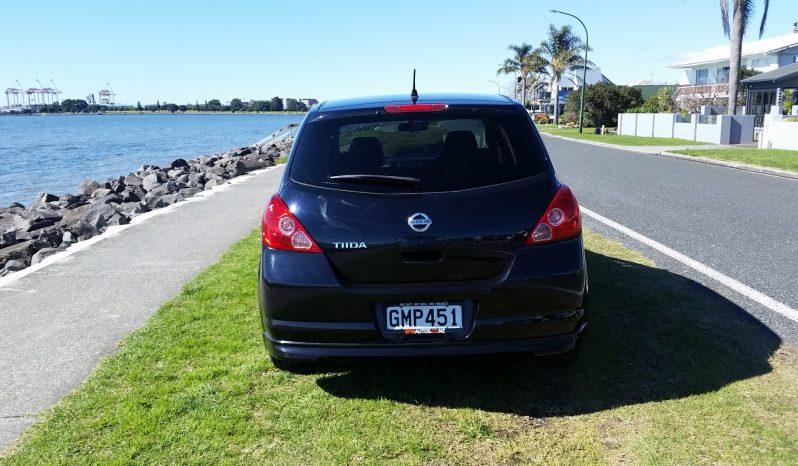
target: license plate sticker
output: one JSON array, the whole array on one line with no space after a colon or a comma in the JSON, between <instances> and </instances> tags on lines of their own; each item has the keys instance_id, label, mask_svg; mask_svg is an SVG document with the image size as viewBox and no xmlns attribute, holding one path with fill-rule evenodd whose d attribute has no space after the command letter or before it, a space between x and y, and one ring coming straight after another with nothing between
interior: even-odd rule
<instances>
[{"instance_id":1,"label":"license plate sticker","mask_svg":"<svg viewBox=\"0 0 798 466\"><path fill-rule=\"evenodd\" d=\"M406 334L445 334L450 329L463 329L462 303L434 302L432 303L400 303L386 306L387 327L388 331L400 331Z\"/></svg>"}]
</instances>

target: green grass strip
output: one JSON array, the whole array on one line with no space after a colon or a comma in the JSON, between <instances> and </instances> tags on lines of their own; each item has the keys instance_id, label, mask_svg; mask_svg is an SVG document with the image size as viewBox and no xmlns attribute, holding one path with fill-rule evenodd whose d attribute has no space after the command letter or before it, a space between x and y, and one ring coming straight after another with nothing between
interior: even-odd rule
<instances>
[{"instance_id":1,"label":"green grass strip","mask_svg":"<svg viewBox=\"0 0 798 466\"><path fill-rule=\"evenodd\" d=\"M254 231L183 288L182 292L121 343L119 350L101 363L87 381L50 410L0 458L3 465L62 464L494 464L794 464L798 458L798 365L795 350L783 347L775 335L724 298L698 284L658 268L643 256L586 232L591 291L590 321L577 360L565 367L546 367L525 356L498 356L458 359L385 360L337 366L317 374L297 375L273 369L262 347L256 297L259 237Z\"/></svg>"},{"instance_id":2,"label":"green grass strip","mask_svg":"<svg viewBox=\"0 0 798 466\"><path fill-rule=\"evenodd\" d=\"M672 150L671 152L690 156L710 158L724 161L739 162L754 165L790 171L798 172L798 151L784 150L776 149L737 148L733 149Z\"/></svg>"},{"instance_id":3,"label":"green grass strip","mask_svg":"<svg viewBox=\"0 0 798 466\"><path fill-rule=\"evenodd\" d=\"M695 145L702 145L706 143L696 141L674 138L648 137L643 137L608 134L603 135L594 133L595 128L583 128L583 134L579 133L577 128L560 128L554 125L536 125L537 129L541 132L548 134L581 140L600 142L624 146L672 146Z\"/></svg>"}]
</instances>

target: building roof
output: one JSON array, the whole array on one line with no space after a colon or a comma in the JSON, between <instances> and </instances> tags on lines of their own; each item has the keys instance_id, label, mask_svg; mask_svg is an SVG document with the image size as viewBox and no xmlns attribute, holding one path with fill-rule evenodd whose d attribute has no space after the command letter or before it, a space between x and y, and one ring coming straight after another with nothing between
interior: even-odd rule
<instances>
[{"instance_id":1,"label":"building roof","mask_svg":"<svg viewBox=\"0 0 798 466\"><path fill-rule=\"evenodd\" d=\"M789 34L760 40L742 43L742 57L772 54L794 47L798 47L798 33L794 32ZM698 53L685 61L668 66L668 68L681 69L722 61L729 60L730 54L730 45L724 45L710 48Z\"/></svg>"},{"instance_id":2,"label":"building roof","mask_svg":"<svg viewBox=\"0 0 798 466\"><path fill-rule=\"evenodd\" d=\"M798 86L798 63L793 63L769 72L762 73L742 80L741 83L752 88L789 88Z\"/></svg>"}]
</instances>

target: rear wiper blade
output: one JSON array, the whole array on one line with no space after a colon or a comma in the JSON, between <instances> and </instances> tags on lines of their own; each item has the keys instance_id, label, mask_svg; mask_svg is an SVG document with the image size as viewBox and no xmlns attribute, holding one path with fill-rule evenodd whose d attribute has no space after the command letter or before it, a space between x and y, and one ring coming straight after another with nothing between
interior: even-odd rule
<instances>
[{"instance_id":1,"label":"rear wiper blade","mask_svg":"<svg viewBox=\"0 0 798 466\"><path fill-rule=\"evenodd\" d=\"M328 177L329 180L344 181L349 182L371 184L398 185L399 186L418 186L421 182L421 178L397 176L366 174L347 174L343 175L337 175Z\"/></svg>"}]
</instances>

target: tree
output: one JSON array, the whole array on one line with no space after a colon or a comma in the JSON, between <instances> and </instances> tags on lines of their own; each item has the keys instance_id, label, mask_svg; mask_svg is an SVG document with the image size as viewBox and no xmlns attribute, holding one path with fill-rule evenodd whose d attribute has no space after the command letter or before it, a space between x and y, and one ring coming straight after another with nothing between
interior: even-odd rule
<instances>
[{"instance_id":1,"label":"tree","mask_svg":"<svg viewBox=\"0 0 798 466\"><path fill-rule=\"evenodd\" d=\"M290 111L298 111L298 101L295 99L291 98L287 98L286 101L285 110Z\"/></svg>"},{"instance_id":2,"label":"tree","mask_svg":"<svg viewBox=\"0 0 798 466\"><path fill-rule=\"evenodd\" d=\"M141 101L137 101L136 110L140 112L144 109L143 108L140 102Z\"/></svg>"},{"instance_id":3,"label":"tree","mask_svg":"<svg viewBox=\"0 0 798 466\"><path fill-rule=\"evenodd\" d=\"M242 109L243 108L243 104L240 98L233 98L231 101L230 106L231 112L235 112Z\"/></svg>"},{"instance_id":4,"label":"tree","mask_svg":"<svg viewBox=\"0 0 798 466\"><path fill-rule=\"evenodd\" d=\"M570 26L566 25L558 29L554 24L550 24L547 39L543 41L537 51L537 55L540 59L543 72L550 77L550 87L554 109L554 123L558 124L559 114L559 88L563 73L583 67L585 63L582 54L586 48L580 37L574 34ZM592 66L593 62L587 61L587 67Z\"/></svg>"},{"instance_id":5,"label":"tree","mask_svg":"<svg viewBox=\"0 0 798 466\"><path fill-rule=\"evenodd\" d=\"M740 67L743 37L746 31L746 27L754 12L754 0L731 0L733 7L730 27L729 14L729 0L720 0L721 16L724 34L730 39L730 61L728 91L729 96L737 96L740 77ZM764 8L759 31L759 37L762 38L766 22L769 5L769 0L764 0ZM729 98L728 114L733 116L736 112L737 101L733 98Z\"/></svg>"},{"instance_id":6,"label":"tree","mask_svg":"<svg viewBox=\"0 0 798 466\"><path fill-rule=\"evenodd\" d=\"M271 107L270 106L270 101L257 100L252 102L251 107L255 112L269 111Z\"/></svg>"},{"instance_id":7,"label":"tree","mask_svg":"<svg viewBox=\"0 0 798 466\"><path fill-rule=\"evenodd\" d=\"M643 102L641 90L630 86L620 86L603 82L585 87L585 120L589 126L598 127L602 125L611 126L617 126L617 116L631 108L640 106Z\"/></svg>"},{"instance_id":8,"label":"tree","mask_svg":"<svg viewBox=\"0 0 798 466\"><path fill-rule=\"evenodd\" d=\"M283 111L283 102L281 98L277 96L276 96L271 99L270 107L272 111Z\"/></svg>"},{"instance_id":9,"label":"tree","mask_svg":"<svg viewBox=\"0 0 798 466\"><path fill-rule=\"evenodd\" d=\"M171 113L174 113L178 111L179 110L179 106L177 104L171 103L169 103L165 105L165 109Z\"/></svg>"},{"instance_id":10,"label":"tree","mask_svg":"<svg viewBox=\"0 0 798 466\"><path fill-rule=\"evenodd\" d=\"M672 94L671 88L667 86L664 86L658 90L656 94L645 100L642 105L636 106L632 109L634 112L645 113L673 113L677 107Z\"/></svg>"},{"instance_id":11,"label":"tree","mask_svg":"<svg viewBox=\"0 0 798 466\"><path fill-rule=\"evenodd\" d=\"M543 64L532 45L523 42L521 45L509 45L507 49L513 53L512 57L506 59L497 71L497 75L502 74L517 74L521 85L521 90L522 96L521 101L523 105L526 105L526 99L529 77L539 72L542 65Z\"/></svg>"},{"instance_id":12,"label":"tree","mask_svg":"<svg viewBox=\"0 0 798 466\"><path fill-rule=\"evenodd\" d=\"M188 105L179 105L178 109L179 109L180 112L186 112L188 109Z\"/></svg>"},{"instance_id":13,"label":"tree","mask_svg":"<svg viewBox=\"0 0 798 466\"><path fill-rule=\"evenodd\" d=\"M61 107L64 112L81 113L86 111L89 107L88 103L82 99L64 99L61 103Z\"/></svg>"},{"instance_id":14,"label":"tree","mask_svg":"<svg viewBox=\"0 0 798 466\"><path fill-rule=\"evenodd\" d=\"M159 100L157 100L156 103L156 110L160 111L161 109L161 105Z\"/></svg>"},{"instance_id":15,"label":"tree","mask_svg":"<svg viewBox=\"0 0 798 466\"><path fill-rule=\"evenodd\" d=\"M221 102L217 99L213 99L211 100L206 102L206 110L215 111L213 112L221 110L222 106Z\"/></svg>"}]
</instances>

